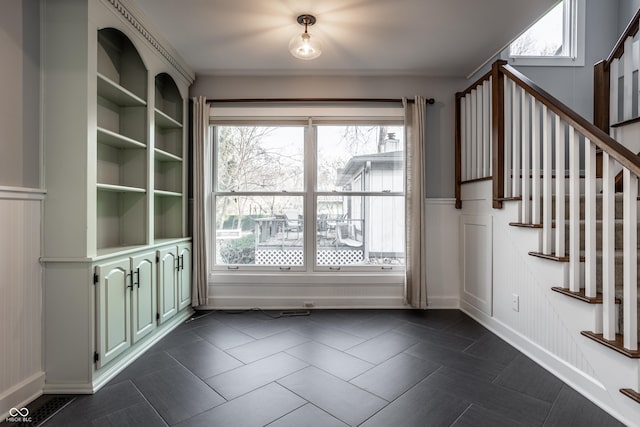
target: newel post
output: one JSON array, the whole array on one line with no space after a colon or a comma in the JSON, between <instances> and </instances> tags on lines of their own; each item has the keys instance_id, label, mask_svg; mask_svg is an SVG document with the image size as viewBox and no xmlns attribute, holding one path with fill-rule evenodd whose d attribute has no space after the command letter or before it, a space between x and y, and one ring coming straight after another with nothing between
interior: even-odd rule
<instances>
[{"instance_id":1,"label":"newel post","mask_svg":"<svg viewBox=\"0 0 640 427\"><path fill-rule=\"evenodd\" d=\"M501 67L507 64L507 61L499 60L492 64L492 83L491 87L492 93L492 121L491 125L492 139L492 172L493 194L493 208L501 209L504 196L504 144L505 136L504 129L505 125L504 114L504 75L501 71Z\"/></svg>"},{"instance_id":2,"label":"newel post","mask_svg":"<svg viewBox=\"0 0 640 427\"><path fill-rule=\"evenodd\" d=\"M461 131L462 133L461 126L463 125L461 122L461 103L462 93L459 92L455 94L455 132L454 136L455 150L455 209L462 209L461 192L462 173L461 156Z\"/></svg>"},{"instance_id":3,"label":"newel post","mask_svg":"<svg viewBox=\"0 0 640 427\"><path fill-rule=\"evenodd\" d=\"M609 135L610 107L610 74L607 66L607 62L604 60L594 64L594 112L593 110L594 124L599 128Z\"/></svg>"}]
</instances>

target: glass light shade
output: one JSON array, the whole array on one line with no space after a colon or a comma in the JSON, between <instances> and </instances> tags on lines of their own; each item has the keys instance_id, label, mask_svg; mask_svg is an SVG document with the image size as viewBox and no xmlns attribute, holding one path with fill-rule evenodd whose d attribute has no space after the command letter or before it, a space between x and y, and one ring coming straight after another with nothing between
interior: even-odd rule
<instances>
[{"instance_id":1,"label":"glass light shade","mask_svg":"<svg viewBox=\"0 0 640 427\"><path fill-rule=\"evenodd\" d=\"M313 37L307 32L303 32L303 33L292 38L289 44L289 51L294 57L305 60L309 60L314 59L320 56L322 52L320 43L317 37Z\"/></svg>"}]
</instances>

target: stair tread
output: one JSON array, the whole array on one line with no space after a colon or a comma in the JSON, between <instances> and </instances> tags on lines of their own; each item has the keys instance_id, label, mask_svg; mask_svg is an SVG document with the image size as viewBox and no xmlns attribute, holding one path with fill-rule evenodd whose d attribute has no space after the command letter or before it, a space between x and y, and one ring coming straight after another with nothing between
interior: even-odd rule
<instances>
[{"instance_id":1,"label":"stair tread","mask_svg":"<svg viewBox=\"0 0 640 427\"><path fill-rule=\"evenodd\" d=\"M640 393L634 390L629 388L624 388L626 389L620 389L620 392L638 403L640 403Z\"/></svg>"},{"instance_id":2,"label":"stair tread","mask_svg":"<svg viewBox=\"0 0 640 427\"><path fill-rule=\"evenodd\" d=\"M619 334L616 334L616 340L608 340L604 339L603 334L597 334L593 332L587 331L583 331L580 333L584 336L604 345L611 349L616 351L630 358L636 359L640 357L640 350L630 350L625 348L623 344L623 336Z\"/></svg>"}]
</instances>

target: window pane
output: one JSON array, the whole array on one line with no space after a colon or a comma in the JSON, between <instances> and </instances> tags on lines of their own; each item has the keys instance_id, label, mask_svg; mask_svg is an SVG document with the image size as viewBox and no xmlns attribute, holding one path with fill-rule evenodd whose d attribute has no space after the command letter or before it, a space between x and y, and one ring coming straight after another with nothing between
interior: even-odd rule
<instances>
[{"instance_id":1,"label":"window pane","mask_svg":"<svg viewBox=\"0 0 640 427\"><path fill-rule=\"evenodd\" d=\"M510 56L539 56L546 57L561 56L565 54L563 51L564 18L563 14L564 8L562 1L510 45Z\"/></svg>"},{"instance_id":2,"label":"window pane","mask_svg":"<svg viewBox=\"0 0 640 427\"><path fill-rule=\"evenodd\" d=\"M404 196L335 196L322 196L317 198L317 213L316 230L317 238L316 261L318 266L344 266L363 265L367 266L384 265L403 265L405 257Z\"/></svg>"},{"instance_id":3,"label":"window pane","mask_svg":"<svg viewBox=\"0 0 640 427\"><path fill-rule=\"evenodd\" d=\"M339 126L317 126L317 191L394 191L403 192L404 133L402 126L359 125L343 125Z\"/></svg>"},{"instance_id":4,"label":"window pane","mask_svg":"<svg viewBox=\"0 0 640 427\"><path fill-rule=\"evenodd\" d=\"M292 266L304 265L303 229L304 223L303 209L304 201L303 197L281 196L256 196L243 197L223 196L216 197L215 202L216 247L215 260L216 265Z\"/></svg>"},{"instance_id":5,"label":"window pane","mask_svg":"<svg viewBox=\"0 0 640 427\"><path fill-rule=\"evenodd\" d=\"M225 192L230 191L303 191L304 127L217 126L217 164L215 169L217 173L217 191Z\"/></svg>"}]
</instances>

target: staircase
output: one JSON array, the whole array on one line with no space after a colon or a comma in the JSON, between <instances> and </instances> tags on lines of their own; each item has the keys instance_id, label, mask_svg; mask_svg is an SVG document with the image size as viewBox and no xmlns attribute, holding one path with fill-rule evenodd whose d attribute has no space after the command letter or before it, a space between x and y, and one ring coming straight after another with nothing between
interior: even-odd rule
<instances>
[{"instance_id":1,"label":"staircase","mask_svg":"<svg viewBox=\"0 0 640 427\"><path fill-rule=\"evenodd\" d=\"M515 205L515 216L509 224L514 228L526 228L536 235L538 244L529 248L528 255L561 266L562 273L547 288L582 304L589 305L590 320L586 321L578 339L589 339L614 352L609 358L627 369L629 374L615 390L640 405L640 309L638 266L640 243L638 235L638 178L640 174L640 158L629 149L561 103L504 61L496 61L490 71L467 89L456 96L456 207L462 208L461 185L490 179L492 188L492 205L494 209ZM594 356L591 365L597 370L602 358ZM636 420L640 407L631 410ZM628 108L638 110L638 100ZM622 181L622 186L616 187L616 181Z\"/></svg>"}]
</instances>

